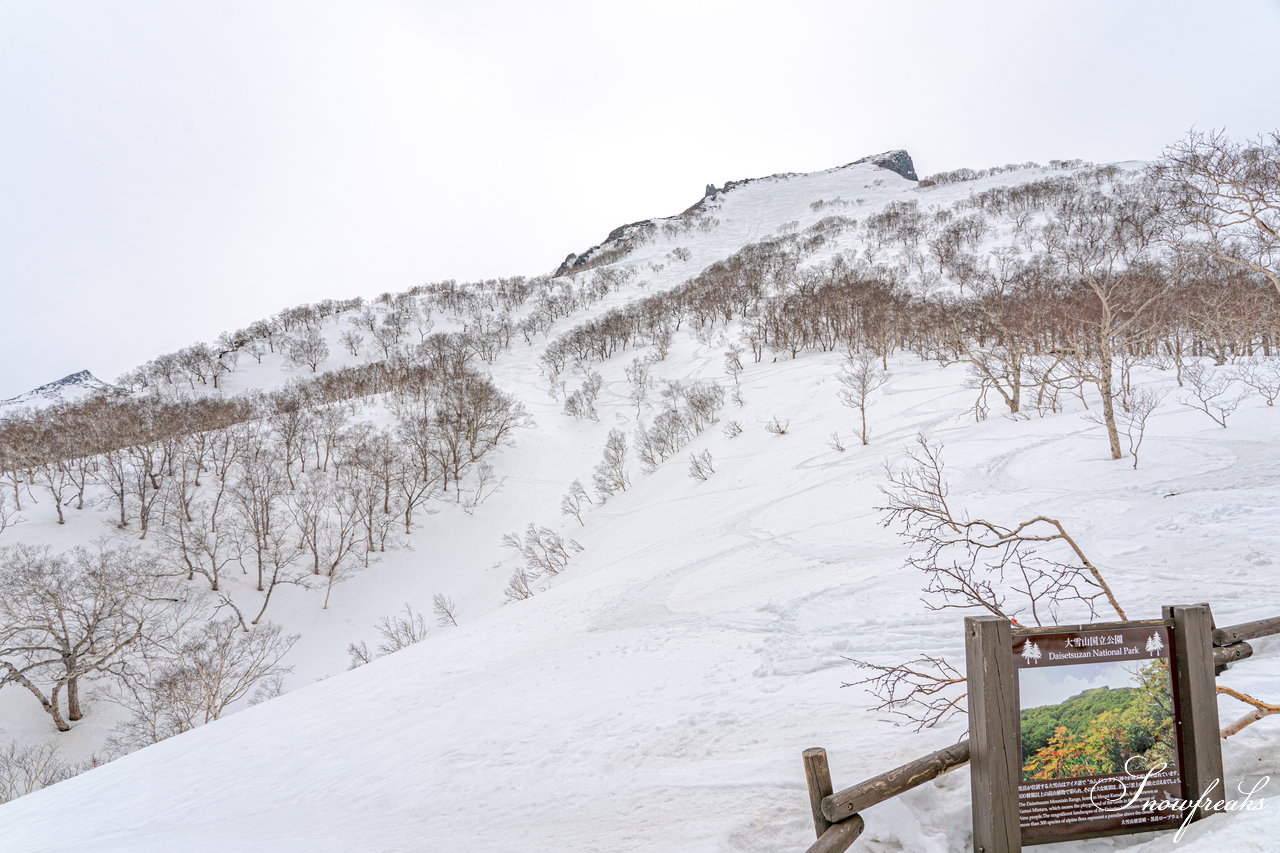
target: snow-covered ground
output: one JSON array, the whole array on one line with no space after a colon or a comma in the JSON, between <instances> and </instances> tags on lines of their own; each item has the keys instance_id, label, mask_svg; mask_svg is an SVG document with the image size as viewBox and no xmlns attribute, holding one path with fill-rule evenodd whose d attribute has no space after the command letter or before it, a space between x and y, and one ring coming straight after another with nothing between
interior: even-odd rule
<instances>
[{"instance_id":1,"label":"snow-covered ground","mask_svg":"<svg viewBox=\"0 0 1280 853\"><path fill-rule=\"evenodd\" d=\"M639 350L604 363L599 424L565 416L535 366L542 345L517 340L492 369L498 385L521 398L537 421L494 461L502 487L471 515L446 502L405 544L338 588L327 611L314 593L286 590L269 613L303 638L290 656L292 692L0 807L0 851L669 851L800 851L813 840L799 754L810 745L827 747L838 788L963 737L963 719L920 735L891 724L860 689L839 686L860 677L849 656L890 664L927 652L962 660L962 612L930 612L920 601L921 574L902 565L907 550L879 514L885 463L897 463L919 433L943 445L955 506L1008 521L1046 513L1062 521L1108 577L1132 618L1157 618L1161 604L1211 602L1219 625L1278 615L1279 410L1252 396L1224 429L1178 404L1171 375L1152 373L1148 380L1173 390L1150 422L1140 468L1109 460L1103 430L1074 410L1041 418L974 420L964 370L897 357L870 410L871 445L858 445L849 410L837 402L836 352L748 363L742 375L743 407L727 401L717 423L650 475L631 462L633 486L577 521L560 517L559 499L575 476L587 480L612 426L631 433L637 422L622 369ZM673 284L792 221L802 228L834 212L810 203L839 196L867 206L902 197L947 204L978 189L1031 179L1040 169L922 191L892 173L863 165L807 176L763 180L727 193L716 203L719 226L646 246L626 263L664 265L582 315L561 320L558 332L602 309ZM954 853L967 849L969 794L965 769L865 812L867 831L854 850ZM532 521L558 528L586 548L533 599L499 606L514 559L499 537ZM426 612L437 591L459 602L459 628L436 628L421 643L347 673L346 643L374 639L373 624L407 602ZM1176 848L1201 853L1274 851L1280 838L1280 807L1216 817L1191 827ZM1230 780L1251 780L1280 771L1280 731L1273 717L1224 742ZM72 543L112 534L106 514L86 510L58 529L40 505L1 540ZM724 343L682 333L655 372L659 377L721 379ZM1220 681L1263 698L1280 696L1280 640L1269 639ZM0 692L0 738L36 742L50 726L29 696ZM101 703L61 742L88 753L112 723L111 707ZM1076 843L1071 850L1169 851L1167 835ZM228 388L271 387L283 375L270 358L232 374ZM706 482L688 477L688 453L712 453L716 471ZM790 423L784 436L764 429L774 417ZM1223 699L1224 722L1247 710ZM833 430L844 438L844 453L827 446ZM691 249L687 263L668 256L681 245ZM731 419L743 428L735 437L720 429Z\"/></svg>"}]
</instances>

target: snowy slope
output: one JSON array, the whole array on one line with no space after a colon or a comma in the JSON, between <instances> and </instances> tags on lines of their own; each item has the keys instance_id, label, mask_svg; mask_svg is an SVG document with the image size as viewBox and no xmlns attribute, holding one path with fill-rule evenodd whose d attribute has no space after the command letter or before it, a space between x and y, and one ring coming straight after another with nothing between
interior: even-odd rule
<instances>
[{"instance_id":1,"label":"snowy slope","mask_svg":"<svg viewBox=\"0 0 1280 853\"><path fill-rule=\"evenodd\" d=\"M0 832L10 850L242 850L802 850L808 831L798 752L817 743L830 749L838 785L952 741L963 727L917 736L860 712L867 699L837 686L854 675L842 654L888 659L925 650L959 653L959 616L925 613L915 598L918 579L900 568L901 548L875 521L877 467L920 428L946 442L960 499L1006 514L1049 507L1093 547L1135 615L1153 617L1162 603L1209 599L1222 623L1270 615L1275 605L1256 595L1280 540L1271 524L1280 488L1272 412L1255 405L1227 432L1182 411L1161 416L1151 464L1135 472L1102 460L1096 428L1072 416L1021 423L956 424L953 414L963 402L956 375L900 364L875 415L881 438L870 447L837 454L821 442L843 420L830 403L830 366L816 359L759 367L745 391L748 400L770 393L768 410L750 404L739 420L752 426L733 442L713 433L698 440L715 451L721 470L707 483L694 483L673 464L620 498L578 535L587 547L579 565L547 594L498 610L354 672L308 687L0 808ZM867 813L869 838L919 853L962 850L968 785L960 772ZM1224 816L1192 827L1181 848L1198 851L1265 851L1280 826L1273 811ZM1232 778L1247 779L1279 771L1274 726L1263 723L1225 745ZM1272 659L1280 644L1265 640L1224 682L1269 696L1280 690ZM791 434L771 436L758 425L771 409L794 413ZM1168 850L1166 840L1081 844L1077 849ZM1187 581L1201 563L1225 567L1216 585Z\"/></svg>"},{"instance_id":2,"label":"snowy slope","mask_svg":"<svg viewBox=\"0 0 1280 853\"><path fill-rule=\"evenodd\" d=\"M304 636L293 654L293 692L0 807L0 851L334 850L799 851L812 840L799 757L806 746L827 746L839 787L960 738L964 722L919 735L867 712L868 696L839 684L860 677L847 655L888 663L925 652L961 657L961 613L930 613L919 601L921 578L902 566L905 548L879 521L884 463L899 460L918 432L944 443L955 502L1007 519L1045 512L1061 519L1108 575L1134 618L1155 617L1161 604L1211 601L1220 625L1275 615L1280 597L1268 592L1280 535L1270 522L1280 503L1276 411L1251 398L1226 430L1170 401L1153 417L1142 467L1107 461L1101 429L1072 411L1044 418L972 422L964 371L899 358L872 408L872 445L852 441L849 414L836 400L837 353L749 364L742 375L744 407L728 403L719 416L744 428L732 438L715 425L650 476L634 472L634 487L576 521L559 517L558 500L574 477L588 478L610 428L636 426L623 369L633 352L605 362L600 424L576 421L564 414L535 366L542 345L519 342L492 367L497 384L520 397L538 421L495 461L503 486L471 515L447 503L407 543L338 589L328 611L309 592L285 591L272 616ZM585 313L559 321L557 333L601 310L674 285L750 243L830 217L833 198L859 218L899 199L946 205L986 188L1035 179L1049 170L1032 170L926 189L865 162L816 174L760 179L723 193L705 205L715 224L657 236L616 262L638 268L641 276ZM855 849L931 853L966 849L968 775L961 771L867 812L868 833ZM531 600L498 606L512 559L498 538L530 521L557 527L586 548ZM423 643L346 673L345 644L372 637L374 622L407 602L425 611L441 590L458 601L460 628L435 629ZM1262 852L1280 832L1275 809L1216 818L1190 828L1180 850ZM1232 779L1251 779L1280 770L1274 722L1265 720L1224 745ZM666 378L720 378L724 342L681 335L656 371ZM89 542L109 529L90 510L60 530L42 515L6 533L3 541ZM1280 642L1266 640L1222 682L1266 697L1280 694L1274 662ZM0 695L0 737L35 738L47 722L13 691ZM275 356L228 376L227 390L276 387L288 377ZM105 706L66 737L87 753L111 722ZM1167 838L1082 843L1071 849L1165 851ZM705 483L688 478L686 453L712 452L717 472ZM852 239L823 246L816 258L858 248ZM790 421L787 435L764 431L774 416ZM833 430L846 437L846 453L826 445ZM1197 568L1221 567L1211 584ZM1224 720L1243 712L1223 702Z\"/></svg>"}]
</instances>

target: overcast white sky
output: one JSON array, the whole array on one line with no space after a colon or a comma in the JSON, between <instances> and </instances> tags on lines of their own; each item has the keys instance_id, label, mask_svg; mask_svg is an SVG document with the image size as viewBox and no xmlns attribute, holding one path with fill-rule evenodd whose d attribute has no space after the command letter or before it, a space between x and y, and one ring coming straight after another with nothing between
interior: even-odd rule
<instances>
[{"instance_id":1,"label":"overcast white sky","mask_svg":"<svg viewBox=\"0 0 1280 853\"><path fill-rule=\"evenodd\" d=\"M0 0L0 399L86 367L108 380L142 361L302 302L403 289L422 281L543 273L623 222L676 213L700 197L704 184L777 172L818 170L898 146L910 150L920 173L1057 157L1106 161L1149 158L1194 124L1247 136L1278 125L1280 5L1273 2L904 2L542 3L283 0Z\"/></svg>"}]
</instances>

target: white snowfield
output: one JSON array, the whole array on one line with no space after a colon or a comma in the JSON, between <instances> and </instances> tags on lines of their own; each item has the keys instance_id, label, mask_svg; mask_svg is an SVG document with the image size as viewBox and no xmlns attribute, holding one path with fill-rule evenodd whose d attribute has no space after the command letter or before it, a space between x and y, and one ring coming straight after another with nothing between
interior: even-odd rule
<instances>
[{"instance_id":1,"label":"white snowfield","mask_svg":"<svg viewBox=\"0 0 1280 853\"><path fill-rule=\"evenodd\" d=\"M807 746L827 747L837 789L962 738L964 718L921 734L892 724L861 688L840 686L863 676L848 657L893 664L927 652L963 662L962 611L930 612L921 601L922 574L903 565L907 547L880 522L885 463L897 463L919 433L942 445L955 507L1009 521L1045 514L1059 518L1108 578L1132 618L1158 618L1161 604L1211 602L1219 625L1280 615L1276 568L1280 545L1280 411L1251 396L1224 429L1180 404L1170 373L1145 377L1171 393L1150 421L1140 467L1108 459L1105 433L1076 409L1043 418L974 420L964 369L897 357L870 410L871 444L858 444L849 410L836 400L839 353L745 360L741 407L727 401L717 423L650 475L631 459L632 488L576 519L560 517L558 502L575 476L588 481L610 427L635 430L622 367L643 350L624 352L598 368L605 378L598 425L565 416L535 367L542 345L517 340L492 370L498 385L522 398L537 421L495 463L504 485L471 515L447 503L407 543L336 590L330 610L321 611L317 593L283 593L271 617L304 636L293 652L295 690L0 807L0 852L177 853L181 851L463 851L695 853L801 851L814 840L800 758ZM896 198L946 204L975 190L1044 175L1037 169L922 192L890 171L863 166L748 184L721 197L715 228L644 247L622 264L660 263L673 247L688 246L692 257L613 295L591 313L678 282L790 221L805 226L833 213L810 203L843 195L855 217ZM1269 775L1263 810L1222 814L1189 827L1181 840L1150 834L1042 848L1077 851L1264 853L1280 850L1280 719L1273 716L1223 743L1229 783L1252 787ZM855 852L956 853L969 849L969 773L963 768L864 813L867 828ZM533 521L557 528L586 547L532 599L498 606L514 560L498 538ZM373 623L408 602L426 612L436 591L458 601L460 628L435 628L424 642L346 672L345 644L374 638ZM1219 682L1273 701L1280 696L1280 639L1264 639ZM724 343L679 333L659 376L721 379ZM91 540L110 528L88 510L59 530L42 516L6 533L0 542ZM30 697L0 693L0 741L19 734L30 743L49 726ZM109 726L111 707L99 702L68 737L87 751ZM281 382L278 366L269 359L233 374L233 390ZM706 482L689 478L687 455L711 451L716 470ZM1223 698L1224 724L1249 709ZM764 430L775 416L790 425L782 436ZM845 439L844 453L827 446L833 430ZM720 428L732 419L744 430L732 438Z\"/></svg>"}]
</instances>

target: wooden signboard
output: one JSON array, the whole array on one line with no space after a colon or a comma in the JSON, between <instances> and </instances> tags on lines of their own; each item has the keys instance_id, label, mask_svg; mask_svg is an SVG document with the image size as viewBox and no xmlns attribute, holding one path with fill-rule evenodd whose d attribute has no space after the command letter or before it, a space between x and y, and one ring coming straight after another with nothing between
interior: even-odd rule
<instances>
[{"instance_id":1,"label":"wooden signboard","mask_svg":"<svg viewBox=\"0 0 1280 853\"><path fill-rule=\"evenodd\" d=\"M975 852L1012 853L1027 845L1176 828L1188 820L1185 811L1154 807L1160 802L1196 800L1202 793L1223 785L1212 657L1212 623L1206 605L1167 608L1162 620L1014 630L1008 620L995 617L967 618L966 627Z\"/></svg>"}]
</instances>

